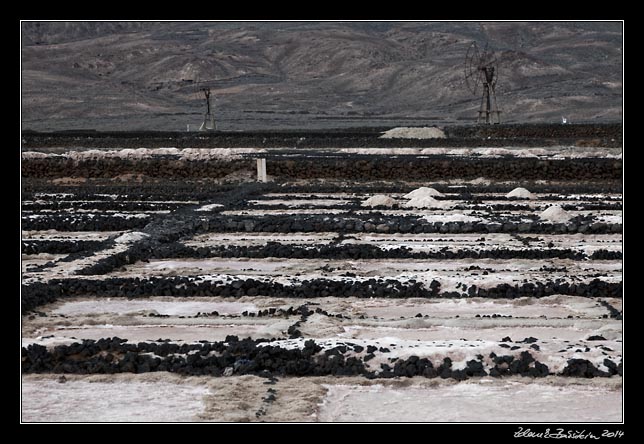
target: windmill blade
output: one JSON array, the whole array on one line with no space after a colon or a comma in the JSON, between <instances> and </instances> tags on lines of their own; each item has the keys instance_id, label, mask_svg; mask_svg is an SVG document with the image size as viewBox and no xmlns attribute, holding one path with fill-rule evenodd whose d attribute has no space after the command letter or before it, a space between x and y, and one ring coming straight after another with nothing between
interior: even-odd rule
<instances>
[{"instance_id":1,"label":"windmill blade","mask_svg":"<svg viewBox=\"0 0 644 444\"><path fill-rule=\"evenodd\" d=\"M195 83L195 87L196 86L198 90L202 90L205 88L216 89L220 84L221 80L213 78L203 78L199 77Z\"/></svg>"},{"instance_id":2,"label":"windmill blade","mask_svg":"<svg viewBox=\"0 0 644 444\"><path fill-rule=\"evenodd\" d=\"M493 89L496 85L498 79L499 73L498 64L495 64L494 67L494 74L493 79L491 85Z\"/></svg>"},{"instance_id":3,"label":"windmill blade","mask_svg":"<svg viewBox=\"0 0 644 444\"><path fill-rule=\"evenodd\" d=\"M498 59L496 53L490 49L489 42L486 42L485 47L481 54L480 59L480 67L493 65L498 63Z\"/></svg>"},{"instance_id":4,"label":"windmill blade","mask_svg":"<svg viewBox=\"0 0 644 444\"><path fill-rule=\"evenodd\" d=\"M478 87L482 80L481 77L482 73L480 71L476 71L473 75L465 77L465 82L467 87L473 95L477 95Z\"/></svg>"},{"instance_id":5,"label":"windmill blade","mask_svg":"<svg viewBox=\"0 0 644 444\"><path fill-rule=\"evenodd\" d=\"M481 71L479 70L480 54L476 42L473 42L467 50L465 61L465 84L472 94L476 94L478 87L478 85L481 81Z\"/></svg>"},{"instance_id":6,"label":"windmill blade","mask_svg":"<svg viewBox=\"0 0 644 444\"><path fill-rule=\"evenodd\" d=\"M202 91L205 89L215 89L217 83L216 79L205 78L198 76L193 84L194 89L196 93L202 95Z\"/></svg>"},{"instance_id":7,"label":"windmill blade","mask_svg":"<svg viewBox=\"0 0 644 444\"><path fill-rule=\"evenodd\" d=\"M195 80L191 86L192 95L194 95L196 99L197 98L201 98L202 94L200 90L200 86L201 80L200 76L196 76Z\"/></svg>"},{"instance_id":8,"label":"windmill blade","mask_svg":"<svg viewBox=\"0 0 644 444\"><path fill-rule=\"evenodd\" d=\"M489 48L489 44L486 44L486 49L481 58L481 63L483 66L498 65L499 61L499 55L494 51Z\"/></svg>"},{"instance_id":9,"label":"windmill blade","mask_svg":"<svg viewBox=\"0 0 644 444\"><path fill-rule=\"evenodd\" d=\"M486 43L483 50L482 49L480 61L481 61L481 65L482 67L485 62L490 56L489 46L489 42L486 42Z\"/></svg>"},{"instance_id":10,"label":"windmill blade","mask_svg":"<svg viewBox=\"0 0 644 444\"><path fill-rule=\"evenodd\" d=\"M466 65L469 65L469 69L474 69L478 68L481 56L476 42L473 42L468 49L466 55Z\"/></svg>"}]
</instances>

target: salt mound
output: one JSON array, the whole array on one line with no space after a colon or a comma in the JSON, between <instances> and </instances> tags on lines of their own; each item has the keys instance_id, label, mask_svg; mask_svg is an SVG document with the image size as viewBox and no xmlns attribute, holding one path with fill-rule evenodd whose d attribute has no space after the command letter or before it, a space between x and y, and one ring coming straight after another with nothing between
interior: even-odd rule
<instances>
[{"instance_id":1,"label":"salt mound","mask_svg":"<svg viewBox=\"0 0 644 444\"><path fill-rule=\"evenodd\" d=\"M35 159L46 158L50 156L50 155L46 153L30 151L27 151L22 153L22 158L25 159ZM52 154L53 157L56 154Z\"/></svg>"},{"instance_id":2,"label":"salt mound","mask_svg":"<svg viewBox=\"0 0 644 444\"><path fill-rule=\"evenodd\" d=\"M130 243L139 241L149 236L148 234L140 232L133 232L129 233L126 233L116 238L115 241L118 243Z\"/></svg>"},{"instance_id":3,"label":"salt mound","mask_svg":"<svg viewBox=\"0 0 644 444\"><path fill-rule=\"evenodd\" d=\"M403 205L406 207L419 208L446 208L447 204L443 202L437 200L430 196L422 196L413 198Z\"/></svg>"},{"instance_id":4,"label":"salt mound","mask_svg":"<svg viewBox=\"0 0 644 444\"><path fill-rule=\"evenodd\" d=\"M405 138L422 139L445 138L445 134L441 129L434 127L397 127L384 132L381 138Z\"/></svg>"},{"instance_id":5,"label":"salt mound","mask_svg":"<svg viewBox=\"0 0 644 444\"><path fill-rule=\"evenodd\" d=\"M374 195L360 204L364 207L370 207L383 206L390 207L396 204L396 200L388 196L384 195Z\"/></svg>"},{"instance_id":6,"label":"salt mound","mask_svg":"<svg viewBox=\"0 0 644 444\"><path fill-rule=\"evenodd\" d=\"M569 221L571 217L570 214L558 205L554 205L543 211L540 215L540 219L558 223L563 223Z\"/></svg>"},{"instance_id":7,"label":"salt mound","mask_svg":"<svg viewBox=\"0 0 644 444\"><path fill-rule=\"evenodd\" d=\"M205 205L195 210L195 211L199 211L201 212L206 211L210 211L216 208L223 207L224 205L222 204L215 203L211 204Z\"/></svg>"},{"instance_id":8,"label":"salt mound","mask_svg":"<svg viewBox=\"0 0 644 444\"><path fill-rule=\"evenodd\" d=\"M527 190L527 189L520 187L514 189L510 192L506 194L507 199L508 198L512 198L512 197L516 198L525 199L536 199L536 196L532 193Z\"/></svg>"},{"instance_id":9,"label":"salt mound","mask_svg":"<svg viewBox=\"0 0 644 444\"><path fill-rule=\"evenodd\" d=\"M404 198L409 199L420 198L424 197L437 196L442 196L444 195L435 189L427 187L421 187L403 196Z\"/></svg>"}]
</instances>

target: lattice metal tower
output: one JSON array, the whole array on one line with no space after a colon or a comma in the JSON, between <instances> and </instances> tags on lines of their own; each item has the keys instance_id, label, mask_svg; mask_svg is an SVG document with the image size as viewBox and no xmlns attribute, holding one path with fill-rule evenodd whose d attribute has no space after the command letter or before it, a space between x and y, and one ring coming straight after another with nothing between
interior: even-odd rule
<instances>
[{"instance_id":1,"label":"lattice metal tower","mask_svg":"<svg viewBox=\"0 0 644 444\"><path fill-rule=\"evenodd\" d=\"M205 87L201 89L205 96L207 110L204 116L204 120L199 129L200 131L209 130L216 130L216 126L215 122L214 117L211 111L211 105L210 100L211 92L209 87Z\"/></svg>"}]
</instances>

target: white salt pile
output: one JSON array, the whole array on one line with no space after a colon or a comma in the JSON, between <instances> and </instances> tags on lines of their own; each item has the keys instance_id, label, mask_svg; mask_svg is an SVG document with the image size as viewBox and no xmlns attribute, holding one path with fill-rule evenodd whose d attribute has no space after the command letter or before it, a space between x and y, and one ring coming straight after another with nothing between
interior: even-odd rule
<instances>
[{"instance_id":1,"label":"white salt pile","mask_svg":"<svg viewBox=\"0 0 644 444\"><path fill-rule=\"evenodd\" d=\"M388 196L384 195L374 195L366 200L360 204L364 207L370 207L383 206L390 207L396 204L396 200Z\"/></svg>"},{"instance_id":2,"label":"white salt pile","mask_svg":"<svg viewBox=\"0 0 644 444\"><path fill-rule=\"evenodd\" d=\"M558 205L554 205L543 211L540 215L540 219L558 223L565 223L571 219L571 215Z\"/></svg>"},{"instance_id":3,"label":"white salt pile","mask_svg":"<svg viewBox=\"0 0 644 444\"><path fill-rule=\"evenodd\" d=\"M405 207L418 208L446 208L448 204L444 202L437 200L430 196L421 196L413 198L404 204Z\"/></svg>"},{"instance_id":4,"label":"white salt pile","mask_svg":"<svg viewBox=\"0 0 644 444\"><path fill-rule=\"evenodd\" d=\"M219 208L224 206L225 205L215 203L211 204L205 205L195 210L196 211L201 211L199 212L206 211L210 211L216 208Z\"/></svg>"},{"instance_id":5,"label":"white salt pile","mask_svg":"<svg viewBox=\"0 0 644 444\"><path fill-rule=\"evenodd\" d=\"M40 152L37 152L27 151L22 153L22 158L25 159L32 159L45 158L49 157L49 154Z\"/></svg>"},{"instance_id":6,"label":"white salt pile","mask_svg":"<svg viewBox=\"0 0 644 444\"><path fill-rule=\"evenodd\" d=\"M443 196L443 194L433 188L425 187L421 187L403 196L404 198L409 199L436 196Z\"/></svg>"},{"instance_id":7,"label":"white salt pile","mask_svg":"<svg viewBox=\"0 0 644 444\"><path fill-rule=\"evenodd\" d=\"M536 199L536 196L532 193L526 189L521 187L519 187L514 189L505 196L508 198L513 198L511 197L522 199Z\"/></svg>"},{"instance_id":8,"label":"white salt pile","mask_svg":"<svg viewBox=\"0 0 644 444\"><path fill-rule=\"evenodd\" d=\"M405 138L422 139L445 138L445 134L441 129L434 127L397 127L384 132L381 138Z\"/></svg>"},{"instance_id":9,"label":"white salt pile","mask_svg":"<svg viewBox=\"0 0 644 444\"><path fill-rule=\"evenodd\" d=\"M118 243L130 243L139 241L149 236L148 234L140 232L133 232L129 233L126 233L116 238L115 241Z\"/></svg>"}]
</instances>

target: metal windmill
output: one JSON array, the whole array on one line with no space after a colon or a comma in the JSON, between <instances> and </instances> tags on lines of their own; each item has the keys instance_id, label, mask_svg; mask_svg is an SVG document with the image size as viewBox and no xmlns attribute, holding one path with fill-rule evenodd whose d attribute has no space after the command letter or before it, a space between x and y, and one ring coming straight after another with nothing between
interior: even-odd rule
<instances>
[{"instance_id":1,"label":"metal windmill","mask_svg":"<svg viewBox=\"0 0 644 444\"><path fill-rule=\"evenodd\" d=\"M215 122L214 117L211 111L211 102L210 104L211 91L209 86L202 86L198 89L203 92L205 97L206 103L206 112L204 116L204 120L199 128L199 131L210 130L216 130L216 126Z\"/></svg>"},{"instance_id":2,"label":"metal windmill","mask_svg":"<svg viewBox=\"0 0 644 444\"><path fill-rule=\"evenodd\" d=\"M478 113L477 123L480 123L484 116L486 124L496 123L500 123L500 111L498 110L495 91L495 87L498 79L498 60L490 50L489 52L487 43L483 51L480 51L476 42L473 42L468 49L465 60L465 81L468 88L476 96L482 84L482 91L481 104Z\"/></svg>"}]
</instances>

